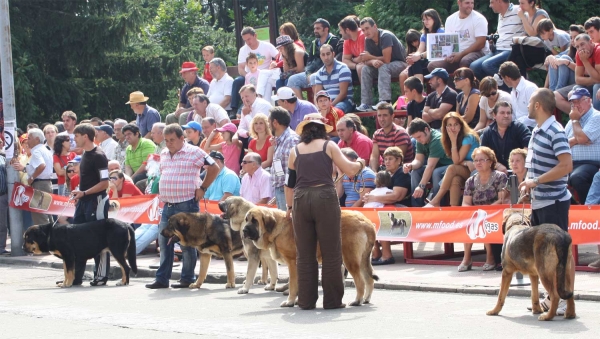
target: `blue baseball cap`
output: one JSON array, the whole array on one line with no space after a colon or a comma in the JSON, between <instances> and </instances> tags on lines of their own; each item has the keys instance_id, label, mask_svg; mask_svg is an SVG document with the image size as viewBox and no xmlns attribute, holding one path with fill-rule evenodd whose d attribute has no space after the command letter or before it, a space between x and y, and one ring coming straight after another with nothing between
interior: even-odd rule
<instances>
[{"instance_id":1,"label":"blue baseball cap","mask_svg":"<svg viewBox=\"0 0 600 339\"><path fill-rule=\"evenodd\" d=\"M443 68L435 68L431 73L423 77L426 79L430 79L435 76L446 80L449 79L449 75L447 71Z\"/></svg>"},{"instance_id":2,"label":"blue baseball cap","mask_svg":"<svg viewBox=\"0 0 600 339\"><path fill-rule=\"evenodd\" d=\"M201 123L199 123L195 121L191 121L181 127L183 128L181 129L186 129L191 128L197 131L202 132L202 128L200 124Z\"/></svg>"},{"instance_id":3,"label":"blue baseball cap","mask_svg":"<svg viewBox=\"0 0 600 339\"><path fill-rule=\"evenodd\" d=\"M80 163L81 161L81 156L77 155L79 156L77 156L68 162L71 163Z\"/></svg>"},{"instance_id":4,"label":"blue baseball cap","mask_svg":"<svg viewBox=\"0 0 600 339\"><path fill-rule=\"evenodd\" d=\"M591 95L590 93L586 88L582 87L578 87L572 91L570 97L569 96L569 101L573 100L577 100L582 98L583 97L590 97L591 99Z\"/></svg>"}]
</instances>

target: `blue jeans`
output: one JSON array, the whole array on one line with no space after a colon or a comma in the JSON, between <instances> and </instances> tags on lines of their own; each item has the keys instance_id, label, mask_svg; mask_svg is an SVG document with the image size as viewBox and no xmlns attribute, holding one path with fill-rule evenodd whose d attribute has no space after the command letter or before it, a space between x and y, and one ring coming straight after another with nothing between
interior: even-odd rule
<instances>
[{"instance_id":1,"label":"blue jeans","mask_svg":"<svg viewBox=\"0 0 600 339\"><path fill-rule=\"evenodd\" d=\"M162 212L160 224L158 225L160 253L160 264L156 274L156 282L166 285L168 285L172 272L172 267L174 259L174 243L167 245L168 239L159 233L167 227L168 219L175 214L182 212L190 212L192 213L199 212L199 204L193 199L187 201L175 204L165 204ZM197 262L197 249L193 247L181 246L183 257L181 280L182 283L193 283L195 280L194 270Z\"/></svg>"},{"instance_id":2,"label":"blue jeans","mask_svg":"<svg viewBox=\"0 0 600 339\"><path fill-rule=\"evenodd\" d=\"M287 79L287 87L299 89L310 87L314 85L316 77L316 73L310 75L310 84L307 80L307 78L306 73L302 72L298 73L291 76Z\"/></svg>"},{"instance_id":3,"label":"blue jeans","mask_svg":"<svg viewBox=\"0 0 600 339\"><path fill-rule=\"evenodd\" d=\"M135 230L136 254L139 255L146 247L152 243L152 241L156 240L158 236L158 225L152 224L143 224Z\"/></svg>"},{"instance_id":4,"label":"blue jeans","mask_svg":"<svg viewBox=\"0 0 600 339\"><path fill-rule=\"evenodd\" d=\"M597 98L597 94L600 89L600 84L595 84L593 87L592 95L593 99L593 105L594 109L599 110L600 110L600 100L598 99Z\"/></svg>"},{"instance_id":5,"label":"blue jeans","mask_svg":"<svg viewBox=\"0 0 600 339\"><path fill-rule=\"evenodd\" d=\"M436 195L440 187L440 183L443 178L445 173L448 166L441 166L434 169L432 176L430 180L433 186L432 193L434 197ZM412 190L411 195L418 186L422 178L426 166L422 166L422 167L416 170L411 170L411 188ZM411 197L412 207L421 207L425 205L424 200L426 198L424 194L421 198L417 198Z\"/></svg>"},{"instance_id":6,"label":"blue jeans","mask_svg":"<svg viewBox=\"0 0 600 339\"><path fill-rule=\"evenodd\" d=\"M510 49L506 51L496 51L496 53L491 53L485 56L474 61L470 66L471 70L474 72L477 79L482 79L486 76L492 76L497 73L501 64L508 60L511 52Z\"/></svg>"},{"instance_id":7,"label":"blue jeans","mask_svg":"<svg viewBox=\"0 0 600 339\"><path fill-rule=\"evenodd\" d=\"M235 113L240 106L239 104L241 100L240 98L239 91L244 85L245 83L245 77L241 76L237 76L234 80L232 87L231 100L231 108L234 113Z\"/></svg>"},{"instance_id":8,"label":"blue jeans","mask_svg":"<svg viewBox=\"0 0 600 339\"><path fill-rule=\"evenodd\" d=\"M575 83L575 73L565 65L560 65L555 69L549 66L548 69L549 89L553 91L567 86ZM564 54L557 55L557 59L573 61L568 55Z\"/></svg>"},{"instance_id":9,"label":"blue jeans","mask_svg":"<svg viewBox=\"0 0 600 339\"><path fill-rule=\"evenodd\" d=\"M596 173L593 178L593 180L586 199L585 201L585 205L599 205L600 203L600 172L596 172Z\"/></svg>"},{"instance_id":10,"label":"blue jeans","mask_svg":"<svg viewBox=\"0 0 600 339\"><path fill-rule=\"evenodd\" d=\"M274 189L276 198L277 208L283 211L287 211L287 206L285 197L284 186L279 186L281 187L277 187Z\"/></svg>"},{"instance_id":11,"label":"blue jeans","mask_svg":"<svg viewBox=\"0 0 600 339\"><path fill-rule=\"evenodd\" d=\"M336 104L335 107L341 109L345 114L353 111L354 105L351 99L347 98L346 99Z\"/></svg>"}]
</instances>

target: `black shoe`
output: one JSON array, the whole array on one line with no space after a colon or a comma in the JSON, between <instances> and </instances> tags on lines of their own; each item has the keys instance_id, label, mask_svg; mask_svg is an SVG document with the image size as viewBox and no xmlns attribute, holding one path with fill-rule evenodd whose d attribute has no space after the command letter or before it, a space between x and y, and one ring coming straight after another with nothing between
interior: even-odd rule
<instances>
[{"instance_id":1,"label":"black shoe","mask_svg":"<svg viewBox=\"0 0 600 339\"><path fill-rule=\"evenodd\" d=\"M95 279L92 281L90 283L91 286L105 286L107 284L108 278L109 277L105 277L101 279Z\"/></svg>"},{"instance_id":2,"label":"black shoe","mask_svg":"<svg viewBox=\"0 0 600 339\"><path fill-rule=\"evenodd\" d=\"M193 283L189 282L178 282L180 283L171 284L171 288L187 288Z\"/></svg>"},{"instance_id":3,"label":"black shoe","mask_svg":"<svg viewBox=\"0 0 600 339\"><path fill-rule=\"evenodd\" d=\"M146 284L145 287L151 289L156 289L169 288L168 284L163 284L157 281L154 281L154 282L150 284Z\"/></svg>"}]
</instances>

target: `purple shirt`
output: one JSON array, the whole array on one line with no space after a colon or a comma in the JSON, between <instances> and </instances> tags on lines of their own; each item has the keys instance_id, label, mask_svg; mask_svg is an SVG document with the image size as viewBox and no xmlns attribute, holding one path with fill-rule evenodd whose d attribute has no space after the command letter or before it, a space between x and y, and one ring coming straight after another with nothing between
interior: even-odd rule
<instances>
[{"instance_id":1,"label":"purple shirt","mask_svg":"<svg viewBox=\"0 0 600 339\"><path fill-rule=\"evenodd\" d=\"M302 100L298 99L294 110L291 114L291 119L289 127L295 131L297 126L300 122L304 120L304 117L308 114L313 113L317 113L319 112L315 105L306 100Z\"/></svg>"}]
</instances>

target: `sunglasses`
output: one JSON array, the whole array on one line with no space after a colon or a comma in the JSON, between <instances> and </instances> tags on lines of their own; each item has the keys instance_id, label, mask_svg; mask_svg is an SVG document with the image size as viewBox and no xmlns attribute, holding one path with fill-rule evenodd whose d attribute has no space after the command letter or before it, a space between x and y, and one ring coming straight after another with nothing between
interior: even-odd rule
<instances>
[{"instance_id":1,"label":"sunglasses","mask_svg":"<svg viewBox=\"0 0 600 339\"><path fill-rule=\"evenodd\" d=\"M454 81L456 82L457 81L461 81L467 78L465 77L454 77Z\"/></svg>"},{"instance_id":2,"label":"sunglasses","mask_svg":"<svg viewBox=\"0 0 600 339\"><path fill-rule=\"evenodd\" d=\"M76 171L72 170L67 170L67 173L73 173Z\"/></svg>"},{"instance_id":3,"label":"sunglasses","mask_svg":"<svg viewBox=\"0 0 600 339\"><path fill-rule=\"evenodd\" d=\"M255 161L248 161L244 160L240 163L245 164L252 163Z\"/></svg>"},{"instance_id":4,"label":"sunglasses","mask_svg":"<svg viewBox=\"0 0 600 339\"><path fill-rule=\"evenodd\" d=\"M118 177L110 177L108 178L112 181L114 181L118 180Z\"/></svg>"},{"instance_id":5,"label":"sunglasses","mask_svg":"<svg viewBox=\"0 0 600 339\"><path fill-rule=\"evenodd\" d=\"M497 91L493 91L493 92L488 93L490 94L484 95L484 96L488 98L492 96L494 96L499 93Z\"/></svg>"}]
</instances>

